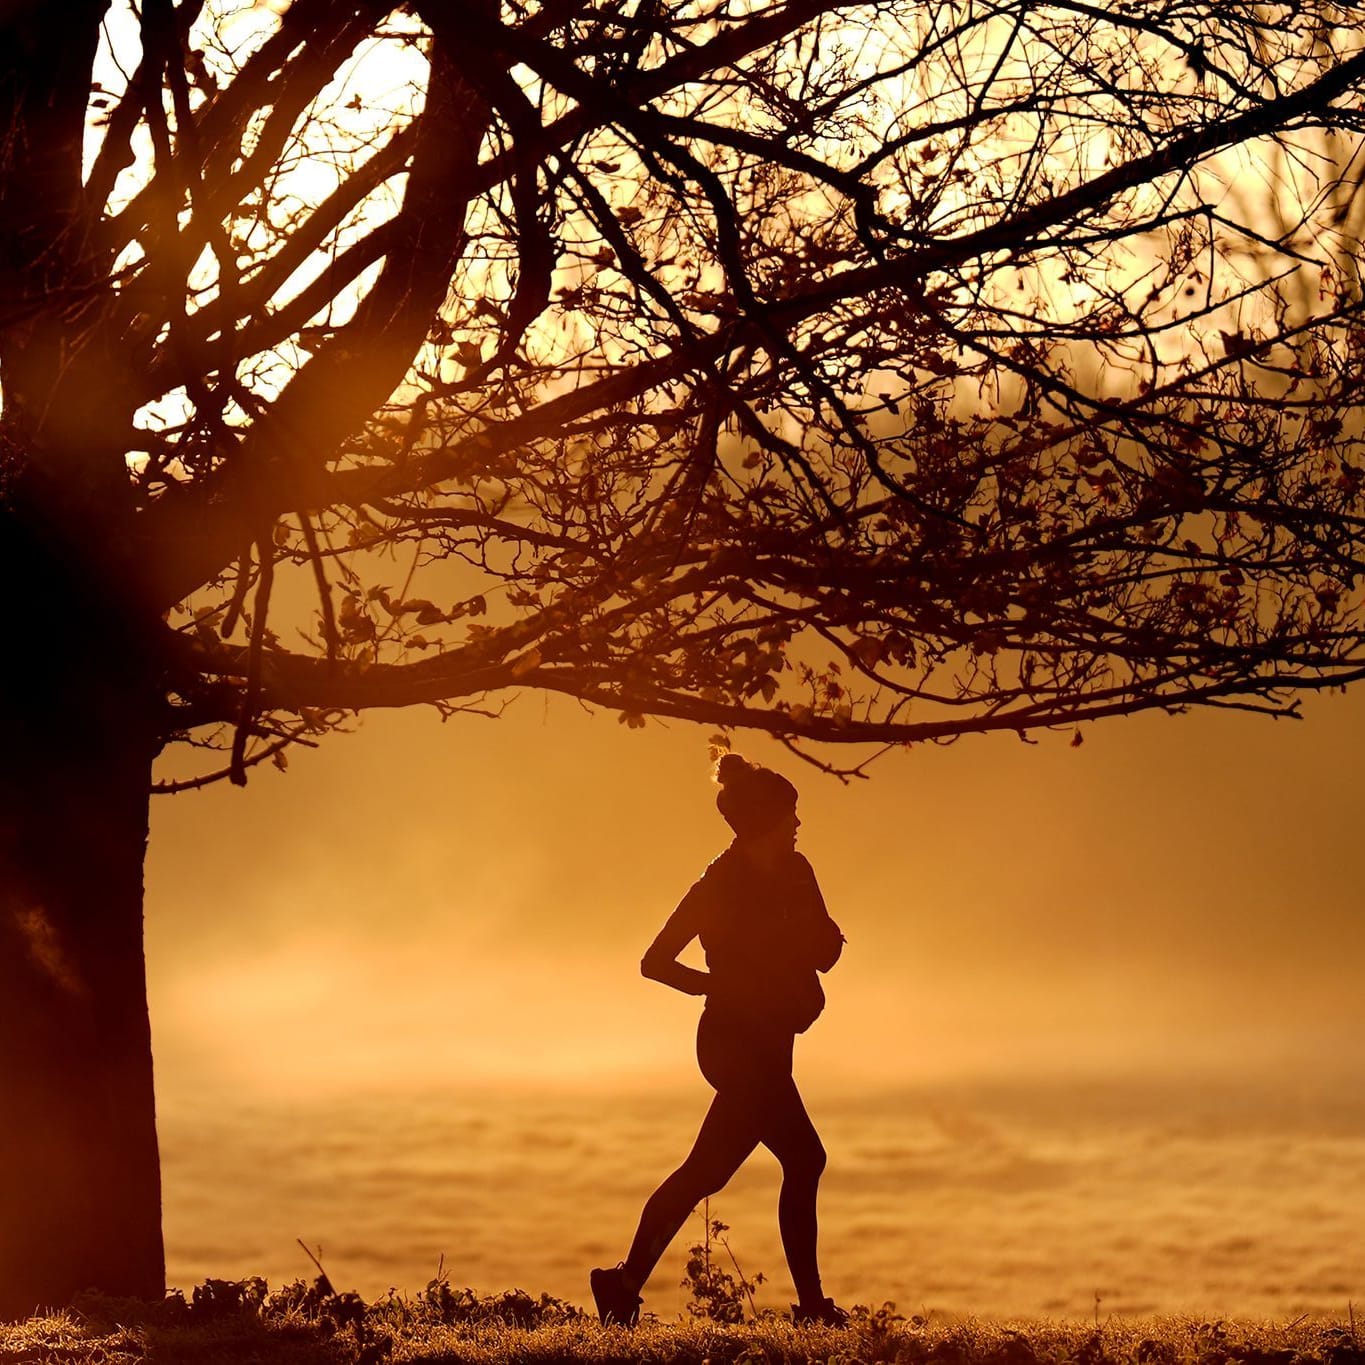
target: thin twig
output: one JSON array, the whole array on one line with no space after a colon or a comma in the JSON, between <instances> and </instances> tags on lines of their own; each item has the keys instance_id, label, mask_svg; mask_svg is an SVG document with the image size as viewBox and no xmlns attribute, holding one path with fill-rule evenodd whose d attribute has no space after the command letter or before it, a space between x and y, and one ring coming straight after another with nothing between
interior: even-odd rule
<instances>
[{"instance_id":1,"label":"thin twig","mask_svg":"<svg viewBox=\"0 0 1365 1365\"><path fill-rule=\"evenodd\" d=\"M220 634L225 640L232 635L241 616L250 581L251 557L251 547L249 543L243 549L239 557L237 579L232 596L220 627Z\"/></svg>"},{"instance_id":2,"label":"thin twig","mask_svg":"<svg viewBox=\"0 0 1365 1365\"><path fill-rule=\"evenodd\" d=\"M318 590L329 673L335 669L339 645L339 638L330 590L317 537L308 514L301 509L298 514Z\"/></svg>"},{"instance_id":3,"label":"thin twig","mask_svg":"<svg viewBox=\"0 0 1365 1365\"><path fill-rule=\"evenodd\" d=\"M726 1251L736 1271L740 1287L748 1300L753 1317L757 1318L758 1314L752 1291L751 1282L747 1280L730 1245L728 1238L722 1235L719 1240Z\"/></svg>"},{"instance_id":4,"label":"thin twig","mask_svg":"<svg viewBox=\"0 0 1365 1365\"><path fill-rule=\"evenodd\" d=\"M867 780L868 775L863 769L899 745L893 744L886 744L854 766L849 768L836 767L819 759L803 750L797 741L788 736L778 736L779 742L795 756L803 762L823 773L837 778L846 785L854 778Z\"/></svg>"},{"instance_id":5,"label":"thin twig","mask_svg":"<svg viewBox=\"0 0 1365 1365\"><path fill-rule=\"evenodd\" d=\"M199 789L230 777L234 769L229 765L213 772L189 779L153 783L150 789L153 794L172 794ZM304 723L256 753L243 759L242 768L250 768L269 759L292 744L298 743L310 748L318 747L316 742L301 738L311 728Z\"/></svg>"},{"instance_id":6,"label":"thin twig","mask_svg":"<svg viewBox=\"0 0 1365 1365\"><path fill-rule=\"evenodd\" d=\"M317 1255L305 1244L301 1238L296 1238L297 1243L301 1247L317 1269L319 1273L318 1287L325 1295L335 1295L335 1291L329 1278Z\"/></svg>"},{"instance_id":7,"label":"thin twig","mask_svg":"<svg viewBox=\"0 0 1365 1365\"><path fill-rule=\"evenodd\" d=\"M260 563L249 648L247 680L237 727L233 740L229 779L233 785L244 786L246 782L245 748L259 698L265 630L274 571L272 545L267 531L257 541Z\"/></svg>"}]
</instances>

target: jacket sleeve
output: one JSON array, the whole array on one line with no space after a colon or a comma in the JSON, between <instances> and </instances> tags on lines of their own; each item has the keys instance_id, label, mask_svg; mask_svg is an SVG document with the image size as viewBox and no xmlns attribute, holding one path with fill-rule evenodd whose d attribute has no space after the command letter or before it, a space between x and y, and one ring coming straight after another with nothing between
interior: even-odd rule
<instances>
[{"instance_id":1,"label":"jacket sleeve","mask_svg":"<svg viewBox=\"0 0 1365 1365\"><path fill-rule=\"evenodd\" d=\"M829 914L813 870L808 861L802 858L809 881L809 895L806 899L800 924L802 943L811 964L817 971L828 972L839 960L845 940L838 926Z\"/></svg>"}]
</instances>

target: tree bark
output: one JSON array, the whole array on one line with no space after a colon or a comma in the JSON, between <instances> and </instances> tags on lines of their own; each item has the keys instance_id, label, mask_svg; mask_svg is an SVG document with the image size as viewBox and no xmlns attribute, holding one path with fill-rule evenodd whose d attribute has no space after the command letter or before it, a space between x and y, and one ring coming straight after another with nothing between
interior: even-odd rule
<instances>
[{"instance_id":1,"label":"tree bark","mask_svg":"<svg viewBox=\"0 0 1365 1365\"><path fill-rule=\"evenodd\" d=\"M104 585L68 542L65 554L18 517L0 516L0 573L13 606L10 640L22 644L0 672L0 1261L0 1319L66 1303L83 1288L136 1297L160 1297L165 1290L158 1160L143 942L142 869L147 837L150 768L157 746L157 681L144 644L125 613L109 610Z\"/></svg>"},{"instance_id":2,"label":"tree bark","mask_svg":"<svg viewBox=\"0 0 1365 1365\"><path fill-rule=\"evenodd\" d=\"M149 770L157 745L159 681L149 646L157 620L130 597L128 478L118 437L126 423L116 354L86 346L106 283L88 248L89 212L81 186L81 148L94 59L108 0L79 0L61 5L19 0L0 9L0 282L5 286L0 333L5 413L0 428L0 580L6 599L6 662L0 670L0 1318L66 1303L83 1288L158 1298L164 1290L159 1178L142 934L142 866L147 835Z\"/></svg>"},{"instance_id":3,"label":"tree bark","mask_svg":"<svg viewBox=\"0 0 1365 1365\"><path fill-rule=\"evenodd\" d=\"M0 791L0 1092L4 1097L0 1149L0 1318L63 1304L84 1288L137 1297L160 1297L164 1290L158 1159L142 934L142 862L145 849L151 746L131 727L90 753L62 744L48 745L40 767L8 765Z\"/></svg>"}]
</instances>

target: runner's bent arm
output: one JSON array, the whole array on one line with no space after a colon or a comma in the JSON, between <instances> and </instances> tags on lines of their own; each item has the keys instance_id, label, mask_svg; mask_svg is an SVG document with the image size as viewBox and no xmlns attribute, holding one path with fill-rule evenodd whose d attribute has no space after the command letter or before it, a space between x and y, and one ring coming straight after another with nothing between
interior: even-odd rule
<instances>
[{"instance_id":1,"label":"runner's bent arm","mask_svg":"<svg viewBox=\"0 0 1365 1365\"><path fill-rule=\"evenodd\" d=\"M701 930L702 907L695 886L674 911L642 958L641 969L643 975L689 995L705 996L711 988L711 974L687 966L677 961L677 957Z\"/></svg>"}]
</instances>

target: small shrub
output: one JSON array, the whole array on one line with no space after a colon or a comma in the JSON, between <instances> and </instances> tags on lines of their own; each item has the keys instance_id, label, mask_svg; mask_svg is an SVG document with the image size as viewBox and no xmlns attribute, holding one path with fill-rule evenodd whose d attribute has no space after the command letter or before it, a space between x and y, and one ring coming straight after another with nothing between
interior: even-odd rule
<instances>
[{"instance_id":1,"label":"small shrub","mask_svg":"<svg viewBox=\"0 0 1365 1365\"><path fill-rule=\"evenodd\" d=\"M720 1323L738 1323L743 1321L746 1300L753 1317L758 1316L753 1296L755 1288L765 1281L761 1271L751 1279L745 1276L725 1235L729 1230L728 1225L718 1219L711 1218L708 1199L703 1206L703 1239L689 1248L682 1286L691 1292L686 1311L693 1316ZM734 1268L733 1274L722 1266L714 1249L723 1249Z\"/></svg>"},{"instance_id":2,"label":"small shrub","mask_svg":"<svg viewBox=\"0 0 1365 1365\"><path fill-rule=\"evenodd\" d=\"M247 1314L258 1315L267 1297L267 1286L265 1280L257 1275L240 1281L230 1281L210 1278L193 1288L190 1307L193 1317L208 1319Z\"/></svg>"},{"instance_id":3,"label":"small shrub","mask_svg":"<svg viewBox=\"0 0 1365 1365\"><path fill-rule=\"evenodd\" d=\"M585 1318L584 1310L543 1292L537 1299L519 1288L481 1297L470 1288L452 1289L442 1262L433 1278L418 1295L416 1308L407 1315L413 1320L438 1323L448 1326L484 1323L529 1329L569 1322ZM392 1295L380 1308L385 1315L392 1317L399 1302Z\"/></svg>"}]
</instances>

